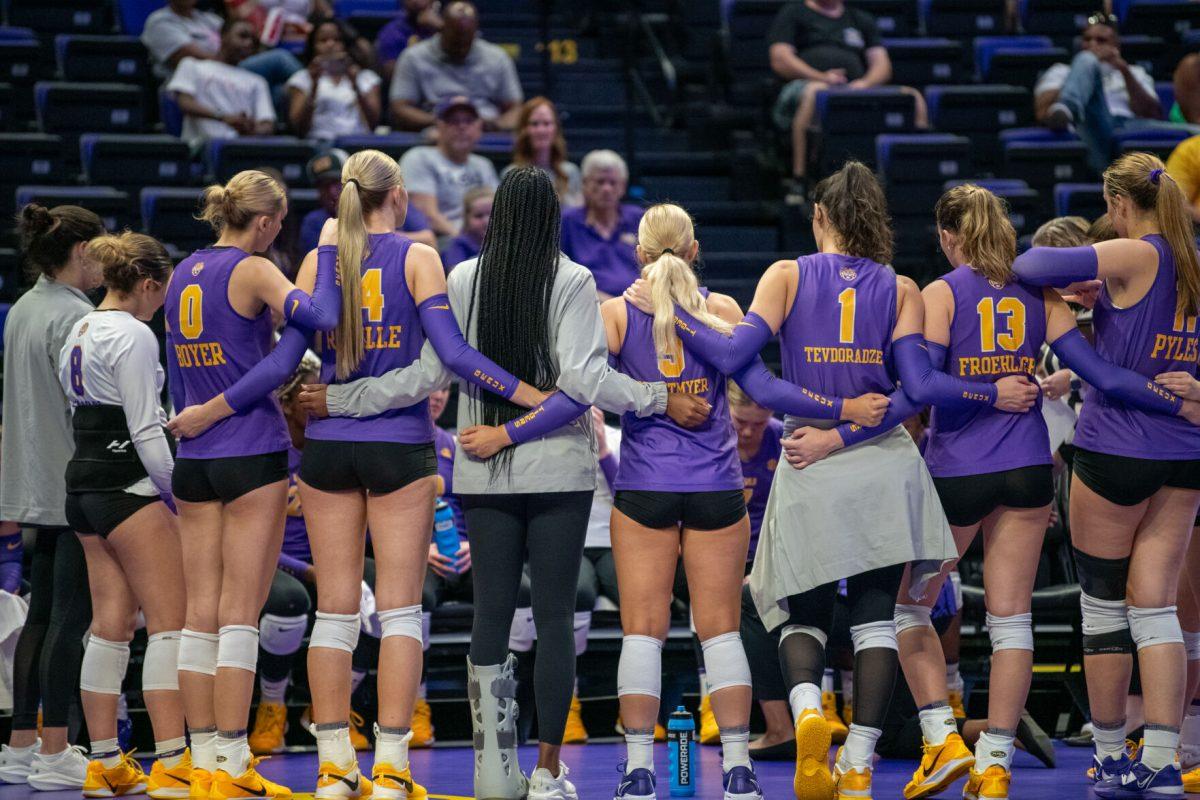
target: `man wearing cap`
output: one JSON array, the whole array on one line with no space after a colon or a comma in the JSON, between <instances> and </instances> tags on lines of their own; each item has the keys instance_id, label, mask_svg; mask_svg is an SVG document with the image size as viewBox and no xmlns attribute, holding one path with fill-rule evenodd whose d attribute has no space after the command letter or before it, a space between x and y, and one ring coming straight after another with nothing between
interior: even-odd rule
<instances>
[{"instance_id":1,"label":"man wearing cap","mask_svg":"<svg viewBox=\"0 0 1200 800\"><path fill-rule=\"evenodd\" d=\"M310 181L317 188L320 206L306 214L301 223L299 237L302 253L307 253L316 248L322 227L327 220L336 216L342 186L341 173L348 155L344 150L334 148L309 160L307 170ZM410 203L405 220L399 229L412 240L436 248L437 242L428 220L422 212Z\"/></svg>"},{"instance_id":2,"label":"man wearing cap","mask_svg":"<svg viewBox=\"0 0 1200 800\"><path fill-rule=\"evenodd\" d=\"M475 105L465 95L445 98L435 109L438 137L436 146L415 147L406 152L399 163L409 196L410 206L420 210L427 216L435 233L440 236L453 236L458 234L462 223L464 194L470 189L479 186L496 187L499 182L495 167L488 159L472 153L482 134L483 125Z\"/></svg>"},{"instance_id":3,"label":"man wearing cap","mask_svg":"<svg viewBox=\"0 0 1200 800\"><path fill-rule=\"evenodd\" d=\"M438 102L450 96L463 95L472 99L487 130L513 130L524 98L514 63L503 49L478 37L479 18L474 5L464 0L454 0L443 11L443 27L439 34L406 48L397 60L389 93L393 122L401 130L422 130L435 123L435 114L430 112Z\"/></svg>"}]
</instances>

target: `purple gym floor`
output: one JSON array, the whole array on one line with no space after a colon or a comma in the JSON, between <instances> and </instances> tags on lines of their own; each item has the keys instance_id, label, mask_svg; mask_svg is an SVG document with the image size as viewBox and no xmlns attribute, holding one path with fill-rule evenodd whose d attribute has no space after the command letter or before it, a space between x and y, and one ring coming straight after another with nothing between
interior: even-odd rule
<instances>
[{"instance_id":1,"label":"purple gym floor","mask_svg":"<svg viewBox=\"0 0 1200 800\"><path fill-rule=\"evenodd\" d=\"M1088 797L1088 784L1084 771L1090 763L1090 749L1057 746L1058 769L1045 769L1031 757L1018 752L1012 796L1023 800L1064 800ZM616 741L564 747L564 755L581 800L607 800L618 783L617 765L624 756L623 746ZM432 797L469 798L472 790L471 749L460 747L439 747L411 754L415 779L429 788ZM299 797L311 797L317 763L314 752L280 754L261 764L263 775L292 787ZM906 761L888 760L877 762L873 792L876 800L898 800L915 764ZM792 796L792 764L785 762L760 762L757 767L766 800L790 800ZM719 749L704 746L701 756L701 776L696 800L721 800ZM63 800L80 796L73 792L37 793L24 786L0 786L0 800L35 797L39 800ZM521 749L521 762L527 772L537 759L534 747ZM658 746L658 775L666 777L666 745ZM945 798L961 797L961 782L940 795ZM660 798L669 798L665 777L658 792ZM369 755L363 754L364 769L370 762Z\"/></svg>"}]
</instances>

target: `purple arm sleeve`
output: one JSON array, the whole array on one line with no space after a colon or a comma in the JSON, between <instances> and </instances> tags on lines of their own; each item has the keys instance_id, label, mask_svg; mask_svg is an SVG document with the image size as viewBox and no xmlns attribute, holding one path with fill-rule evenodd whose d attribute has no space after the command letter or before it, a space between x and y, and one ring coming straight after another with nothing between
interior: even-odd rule
<instances>
[{"instance_id":1,"label":"purple arm sleeve","mask_svg":"<svg viewBox=\"0 0 1200 800\"><path fill-rule=\"evenodd\" d=\"M1152 380L1138 373L1114 365L1102 359L1078 329L1071 329L1049 345L1064 365L1102 393L1131 407L1149 413L1176 415L1183 404L1181 399Z\"/></svg>"},{"instance_id":2,"label":"purple arm sleeve","mask_svg":"<svg viewBox=\"0 0 1200 800\"><path fill-rule=\"evenodd\" d=\"M599 459L599 465L609 489L612 494L617 473L618 465L618 461L614 454L610 452L604 457Z\"/></svg>"},{"instance_id":3,"label":"purple arm sleeve","mask_svg":"<svg viewBox=\"0 0 1200 800\"><path fill-rule=\"evenodd\" d=\"M820 419L840 419L843 403L842 398L830 398L776 377L767 367L760 357L755 357L753 361L730 376L758 405L780 412L802 417Z\"/></svg>"},{"instance_id":4,"label":"purple arm sleeve","mask_svg":"<svg viewBox=\"0 0 1200 800\"><path fill-rule=\"evenodd\" d=\"M15 533L0 537L0 591L15 593L19 590L21 584L23 555L23 542L22 533L18 529Z\"/></svg>"},{"instance_id":5,"label":"purple arm sleeve","mask_svg":"<svg viewBox=\"0 0 1200 800\"><path fill-rule=\"evenodd\" d=\"M893 342L893 356L904 393L912 400L922 405L929 404L955 410L962 410L974 407L994 405L999 392L993 383L971 382L956 378L934 368L923 336L919 334L910 334Z\"/></svg>"},{"instance_id":6,"label":"purple arm sleeve","mask_svg":"<svg viewBox=\"0 0 1200 800\"><path fill-rule=\"evenodd\" d=\"M428 298L417 307L424 333L433 346L439 358L448 369L477 386L510 400L516 392L519 380L474 349L465 340L450 306L447 294L438 294Z\"/></svg>"},{"instance_id":7,"label":"purple arm sleeve","mask_svg":"<svg viewBox=\"0 0 1200 800\"><path fill-rule=\"evenodd\" d=\"M290 323L284 330L275 348L228 389L224 393L225 400L236 414L277 389L290 378L303 357L311 335L308 330Z\"/></svg>"},{"instance_id":8,"label":"purple arm sleeve","mask_svg":"<svg viewBox=\"0 0 1200 800\"><path fill-rule=\"evenodd\" d=\"M280 570L297 578L303 578L303 577L310 565L303 561L281 552L278 558L277 565Z\"/></svg>"},{"instance_id":9,"label":"purple arm sleeve","mask_svg":"<svg viewBox=\"0 0 1200 800\"><path fill-rule=\"evenodd\" d=\"M880 424L873 427L865 427L852 423L844 423L836 428L846 447L871 439L885 433L920 411L924 404L915 402L904 391L898 390L890 395L891 402Z\"/></svg>"},{"instance_id":10,"label":"purple arm sleeve","mask_svg":"<svg viewBox=\"0 0 1200 800\"><path fill-rule=\"evenodd\" d=\"M685 347L692 353L702 358L724 374L729 375L746 365L759 353L772 335L769 325L755 312L748 313L735 327L731 335L724 335L700 322L677 304L675 308L676 322L676 331Z\"/></svg>"},{"instance_id":11,"label":"purple arm sleeve","mask_svg":"<svg viewBox=\"0 0 1200 800\"><path fill-rule=\"evenodd\" d=\"M1037 286L1065 287L1075 282L1096 279L1098 274L1098 257L1095 249L1091 245L1065 248L1047 247L1034 247L1017 257L1013 264L1013 271L1019 279L1026 283Z\"/></svg>"},{"instance_id":12,"label":"purple arm sleeve","mask_svg":"<svg viewBox=\"0 0 1200 800\"><path fill-rule=\"evenodd\" d=\"M521 417L506 423L504 427L513 443L518 444L543 436L569 423L588 410L589 405L578 403L559 390L544 402Z\"/></svg>"},{"instance_id":13,"label":"purple arm sleeve","mask_svg":"<svg viewBox=\"0 0 1200 800\"><path fill-rule=\"evenodd\" d=\"M179 368L177 359L174 355L173 334L168 330L165 335L165 347L167 351L168 389L174 412L176 415L186 407L186 394L182 374Z\"/></svg>"},{"instance_id":14,"label":"purple arm sleeve","mask_svg":"<svg viewBox=\"0 0 1200 800\"><path fill-rule=\"evenodd\" d=\"M337 272L337 247L330 245L318 246L318 255L314 291L310 295L297 288L288 293L285 299L283 316L287 320L315 330L330 330L338 324L340 314L341 292L336 280Z\"/></svg>"},{"instance_id":15,"label":"purple arm sleeve","mask_svg":"<svg viewBox=\"0 0 1200 800\"><path fill-rule=\"evenodd\" d=\"M948 356L948 347L938 343L926 341L926 347L928 351L930 362L934 370L940 371L944 371L946 360Z\"/></svg>"}]
</instances>

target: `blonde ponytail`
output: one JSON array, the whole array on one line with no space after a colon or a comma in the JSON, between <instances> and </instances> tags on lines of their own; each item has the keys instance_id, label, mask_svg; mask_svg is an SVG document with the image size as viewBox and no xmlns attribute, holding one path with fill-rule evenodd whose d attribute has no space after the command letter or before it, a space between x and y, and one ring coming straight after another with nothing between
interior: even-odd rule
<instances>
[{"instance_id":1,"label":"blonde ponytail","mask_svg":"<svg viewBox=\"0 0 1200 800\"><path fill-rule=\"evenodd\" d=\"M342 297L342 309L335 335L336 359L336 378L345 379L357 369L365 354L362 285L362 263L369 255L365 216L381 207L389 192L402 184L400 170L394 159L377 150L364 150L351 155L342 169L342 188L338 204L338 266Z\"/></svg>"},{"instance_id":2,"label":"blonde ponytail","mask_svg":"<svg viewBox=\"0 0 1200 800\"><path fill-rule=\"evenodd\" d=\"M236 174L224 185L211 185L204 190L201 211L197 218L208 223L219 236L226 229L245 230L257 216L273 216L286 209L286 197L282 186L271 176L259 170L246 170Z\"/></svg>"},{"instance_id":3,"label":"blonde ponytail","mask_svg":"<svg viewBox=\"0 0 1200 800\"><path fill-rule=\"evenodd\" d=\"M935 206L935 218L939 228L956 234L963 259L973 270L992 282L1002 285L1009 283L1013 279L1012 264L1016 256L1016 234L1008 215L1004 201L988 190L973 184L963 184L946 191Z\"/></svg>"}]
</instances>

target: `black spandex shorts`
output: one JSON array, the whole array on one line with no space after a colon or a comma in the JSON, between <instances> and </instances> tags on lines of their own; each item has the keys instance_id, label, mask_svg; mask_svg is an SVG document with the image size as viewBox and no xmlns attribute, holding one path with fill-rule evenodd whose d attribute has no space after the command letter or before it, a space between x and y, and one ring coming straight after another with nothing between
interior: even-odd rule
<instances>
[{"instance_id":1,"label":"black spandex shorts","mask_svg":"<svg viewBox=\"0 0 1200 800\"><path fill-rule=\"evenodd\" d=\"M308 439L303 453L299 475L303 482L321 491L367 490L370 494L389 494L417 480L437 474L436 452L432 443L410 444L387 442L355 442Z\"/></svg>"},{"instance_id":2,"label":"black spandex shorts","mask_svg":"<svg viewBox=\"0 0 1200 800\"><path fill-rule=\"evenodd\" d=\"M1035 465L1003 471L958 477L934 478L933 480L948 521L952 525L962 527L977 524L1000 506L1015 508L1039 508L1052 502L1054 495L1051 465Z\"/></svg>"},{"instance_id":3,"label":"black spandex shorts","mask_svg":"<svg viewBox=\"0 0 1200 800\"><path fill-rule=\"evenodd\" d=\"M1133 506L1147 500L1161 488L1166 487L1200 490L1200 460L1161 461L1100 453L1076 447L1073 464L1074 474L1092 490L1108 501L1121 506Z\"/></svg>"},{"instance_id":4,"label":"black spandex shorts","mask_svg":"<svg viewBox=\"0 0 1200 800\"><path fill-rule=\"evenodd\" d=\"M717 530L734 525L747 515L743 490L730 490L688 493L653 491L618 490L613 505L624 514L639 524L649 528L666 528L682 524L685 528L697 530Z\"/></svg>"},{"instance_id":5,"label":"black spandex shorts","mask_svg":"<svg viewBox=\"0 0 1200 800\"><path fill-rule=\"evenodd\" d=\"M82 534L96 534L106 538L120 525L139 510L160 500L158 496L142 496L123 491L108 491L104 492L90 492L68 493L66 497L65 509L68 525L75 531Z\"/></svg>"},{"instance_id":6,"label":"black spandex shorts","mask_svg":"<svg viewBox=\"0 0 1200 800\"><path fill-rule=\"evenodd\" d=\"M176 460L172 480L172 490L175 497L182 501L195 503L217 501L229 503L256 489L286 479L288 455L285 450L271 453L245 456L205 459L180 458Z\"/></svg>"}]
</instances>

